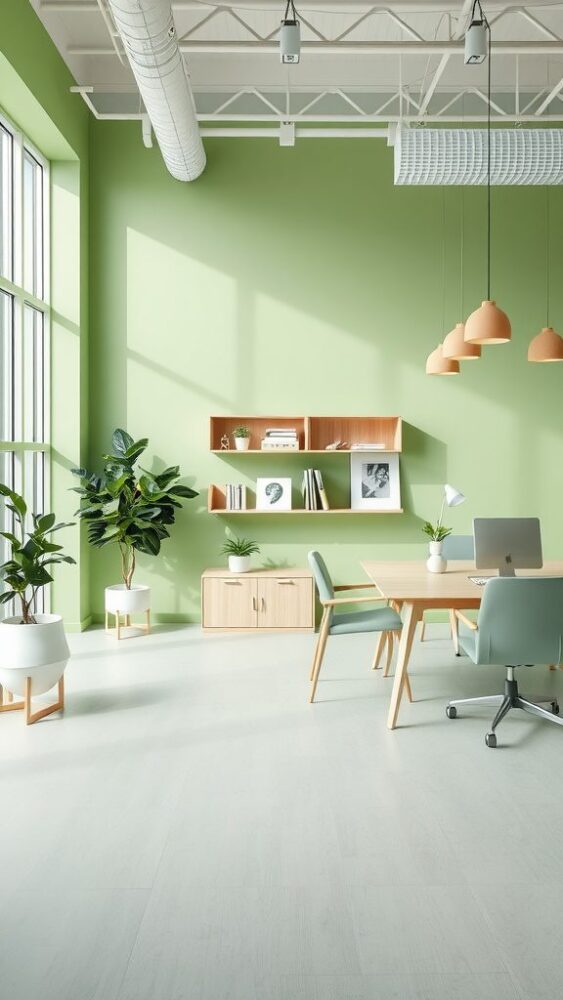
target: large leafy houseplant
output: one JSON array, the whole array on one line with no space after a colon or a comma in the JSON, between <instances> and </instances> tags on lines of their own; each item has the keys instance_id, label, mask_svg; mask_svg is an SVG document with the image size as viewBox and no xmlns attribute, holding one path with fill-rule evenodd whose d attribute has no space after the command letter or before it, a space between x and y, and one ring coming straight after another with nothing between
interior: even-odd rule
<instances>
[{"instance_id":1,"label":"large leafy houseplant","mask_svg":"<svg viewBox=\"0 0 563 1000\"><path fill-rule=\"evenodd\" d=\"M112 435L112 454L102 456L105 463L103 473L99 476L82 468L71 470L81 479L81 486L74 488L81 498L81 506L76 514L87 524L88 541L95 547L100 548L114 544L120 549L122 578L126 588L130 591L138 552L154 555L159 553L162 540L169 537L169 529L175 522L176 510L182 507L182 500L194 498L199 494L189 487L179 484L179 466L170 467L158 474L151 473L136 464L148 446L148 438L143 438L136 441L125 430L117 428Z\"/></svg>"},{"instance_id":2,"label":"large leafy houseplant","mask_svg":"<svg viewBox=\"0 0 563 1000\"><path fill-rule=\"evenodd\" d=\"M0 483L0 495L6 498L5 502L6 508L13 514L15 531L19 532L20 537L10 531L1 531L0 533L8 542L10 549L10 557L0 567L0 577L6 589L0 596L0 604L4 604L15 598L21 603L22 624L37 624L33 611L38 591L53 580L48 567L61 563L75 564L75 560L63 553L63 547L50 539L53 533L65 527L71 527L71 523L56 523L56 515L52 513L41 515L31 514L33 529L27 532L25 527L28 510L23 497L5 485Z\"/></svg>"}]
</instances>

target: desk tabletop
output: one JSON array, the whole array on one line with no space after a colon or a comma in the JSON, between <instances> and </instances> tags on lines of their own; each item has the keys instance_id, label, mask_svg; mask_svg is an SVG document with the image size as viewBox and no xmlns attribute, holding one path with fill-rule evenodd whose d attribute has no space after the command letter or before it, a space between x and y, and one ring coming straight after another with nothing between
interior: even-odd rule
<instances>
[{"instance_id":1,"label":"desk tabletop","mask_svg":"<svg viewBox=\"0 0 563 1000\"><path fill-rule=\"evenodd\" d=\"M426 608L479 607L484 588L469 580L469 576L497 576L494 571L476 570L473 562L469 560L456 560L448 561L448 568L444 574L435 574L428 571L423 560L387 561L364 561L360 564L369 578L379 589L385 597L391 600L422 603ZM517 576L548 576L563 577L563 561L545 563L542 569L521 571Z\"/></svg>"}]
</instances>

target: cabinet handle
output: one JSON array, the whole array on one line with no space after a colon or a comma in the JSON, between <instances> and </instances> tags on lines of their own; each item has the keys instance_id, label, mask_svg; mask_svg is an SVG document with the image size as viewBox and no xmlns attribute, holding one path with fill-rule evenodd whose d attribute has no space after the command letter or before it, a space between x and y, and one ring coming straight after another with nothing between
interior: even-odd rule
<instances>
[{"instance_id":1,"label":"cabinet handle","mask_svg":"<svg viewBox=\"0 0 563 1000\"><path fill-rule=\"evenodd\" d=\"M252 602L252 607L253 611L257 611L257 606L256 599L253 595Z\"/></svg>"},{"instance_id":2,"label":"cabinet handle","mask_svg":"<svg viewBox=\"0 0 563 1000\"><path fill-rule=\"evenodd\" d=\"M295 581L291 579L280 579L276 582L280 585L294 585Z\"/></svg>"},{"instance_id":3,"label":"cabinet handle","mask_svg":"<svg viewBox=\"0 0 563 1000\"><path fill-rule=\"evenodd\" d=\"M230 580L224 580L223 582L225 585L240 586L241 582L240 581Z\"/></svg>"},{"instance_id":4,"label":"cabinet handle","mask_svg":"<svg viewBox=\"0 0 563 1000\"><path fill-rule=\"evenodd\" d=\"M264 597L262 597L261 600L261 609L264 613L266 609L266 605Z\"/></svg>"}]
</instances>

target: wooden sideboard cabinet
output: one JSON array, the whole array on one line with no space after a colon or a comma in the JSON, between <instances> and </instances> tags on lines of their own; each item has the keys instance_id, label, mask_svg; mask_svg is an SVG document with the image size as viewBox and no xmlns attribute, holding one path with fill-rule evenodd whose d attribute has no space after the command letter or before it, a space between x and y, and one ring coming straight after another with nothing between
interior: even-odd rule
<instances>
[{"instance_id":1,"label":"wooden sideboard cabinet","mask_svg":"<svg viewBox=\"0 0 563 1000\"><path fill-rule=\"evenodd\" d=\"M231 574L227 568L206 570L202 575L201 593L202 611L202 626L204 631L280 631L315 632L315 593L313 577L308 570L298 569L259 570L241 574Z\"/></svg>"}]
</instances>

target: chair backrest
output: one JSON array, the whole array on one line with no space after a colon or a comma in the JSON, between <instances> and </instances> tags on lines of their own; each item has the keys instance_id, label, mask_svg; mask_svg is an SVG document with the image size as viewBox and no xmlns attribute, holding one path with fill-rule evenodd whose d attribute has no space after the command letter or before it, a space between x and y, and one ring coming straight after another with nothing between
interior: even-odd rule
<instances>
[{"instance_id":1,"label":"chair backrest","mask_svg":"<svg viewBox=\"0 0 563 1000\"><path fill-rule=\"evenodd\" d=\"M334 589L332 580L323 557L317 551L313 550L308 553L308 561L314 576L320 600L330 600L334 598Z\"/></svg>"},{"instance_id":2,"label":"chair backrest","mask_svg":"<svg viewBox=\"0 0 563 1000\"><path fill-rule=\"evenodd\" d=\"M476 634L477 663L503 664L515 666L525 664L560 664L563 658L563 578L531 577L497 578L489 579L485 586L478 618L478 630Z\"/></svg>"},{"instance_id":3,"label":"chair backrest","mask_svg":"<svg viewBox=\"0 0 563 1000\"><path fill-rule=\"evenodd\" d=\"M457 559L474 560L474 540L473 535L449 535L444 539L443 546L443 552L444 558L452 560Z\"/></svg>"}]
</instances>

